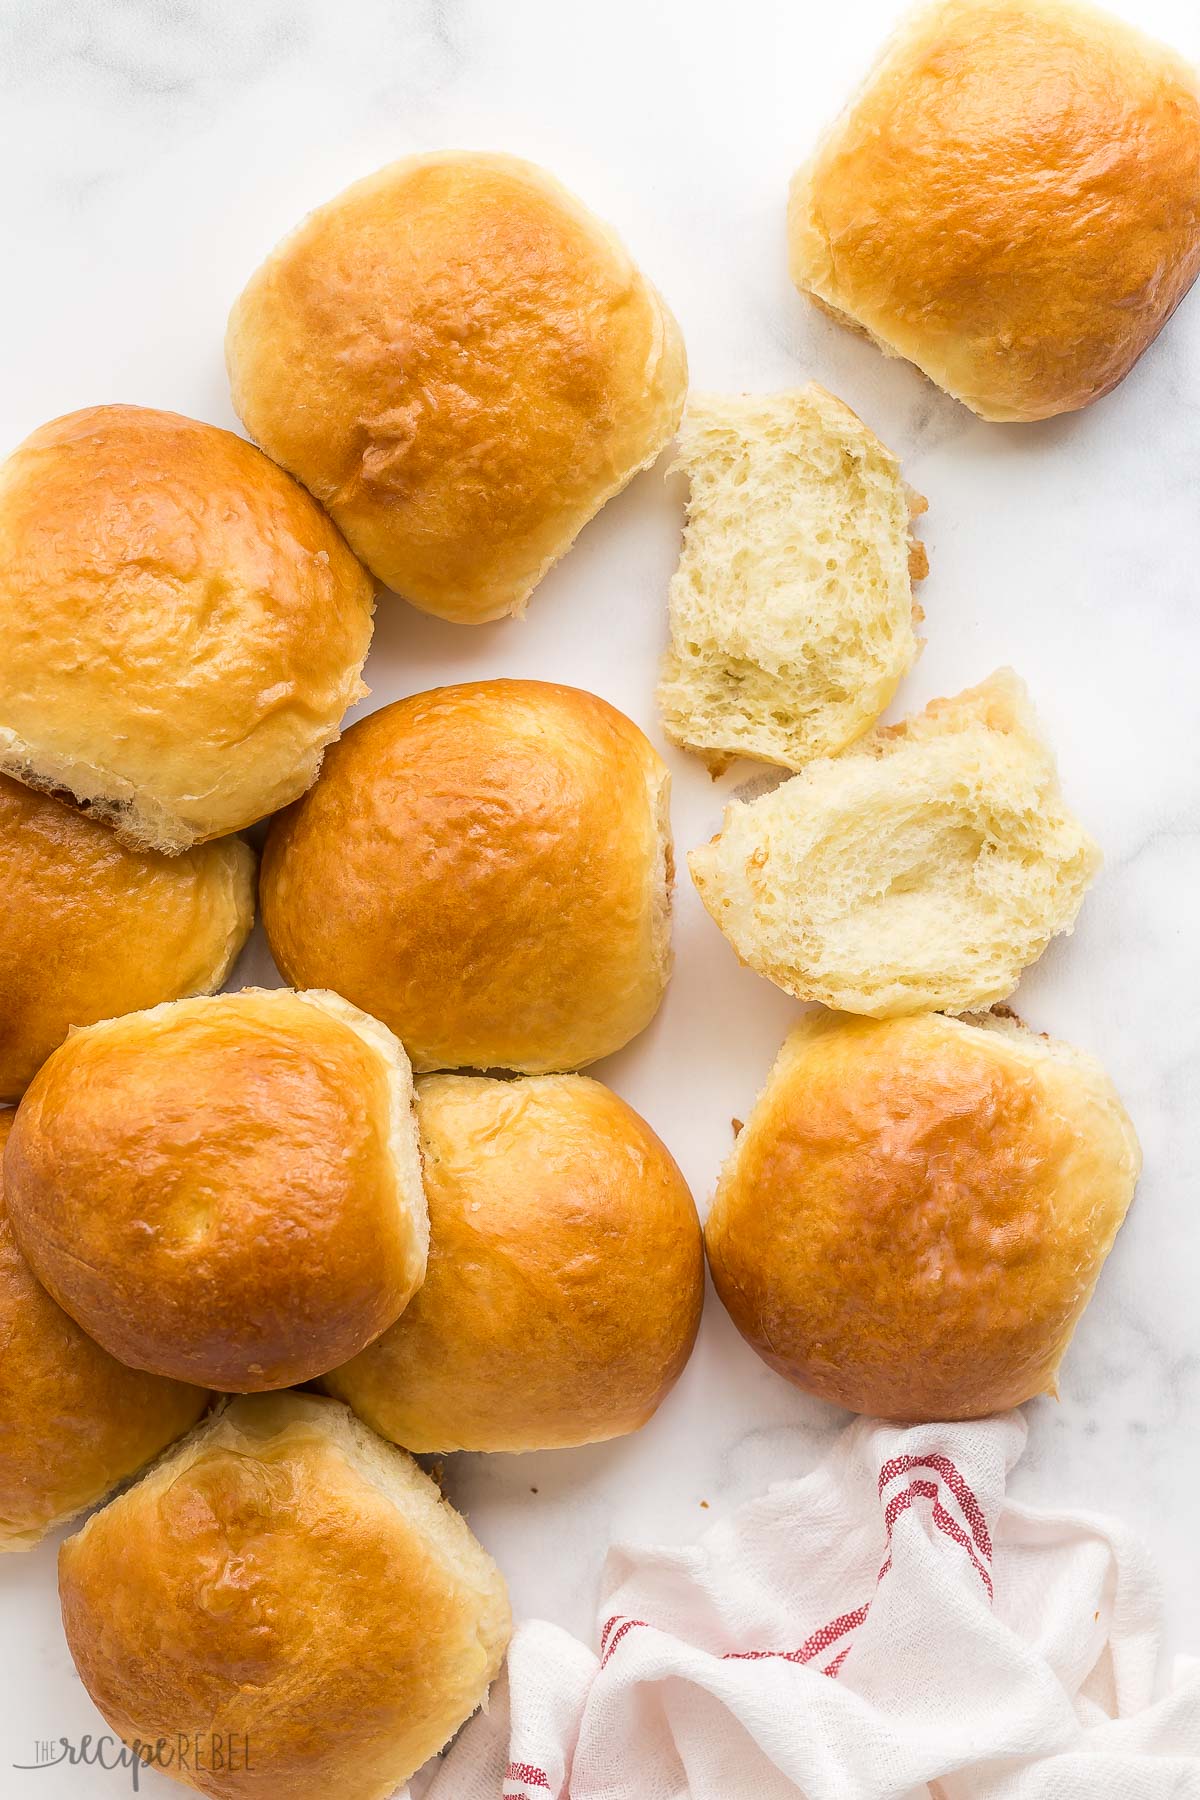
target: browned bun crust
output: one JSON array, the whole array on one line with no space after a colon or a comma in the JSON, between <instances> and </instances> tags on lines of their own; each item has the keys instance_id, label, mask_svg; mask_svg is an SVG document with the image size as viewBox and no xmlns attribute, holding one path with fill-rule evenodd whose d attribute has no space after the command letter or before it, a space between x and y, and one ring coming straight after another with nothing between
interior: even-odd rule
<instances>
[{"instance_id":1,"label":"browned bun crust","mask_svg":"<svg viewBox=\"0 0 1200 1800\"><path fill-rule=\"evenodd\" d=\"M197 1422L209 1401L206 1391L123 1367L77 1327L35 1280L12 1232L4 1201L3 1152L15 1114L0 1111L0 1537L0 1552L30 1549L51 1529L98 1502Z\"/></svg>"},{"instance_id":2,"label":"browned bun crust","mask_svg":"<svg viewBox=\"0 0 1200 1800\"><path fill-rule=\"evenodd\" d=\"M347 707L365 691L359 678L372 630L373 584L318 505L260 451L232 433L178 415L135 406L102 406L67 415L36 430L0 467L0 770L41 789L65 791L108 820L130 844L172 852L241 829L293 800L310 784Z\"/></svg>"},{"instance_id":3,"label":"browned bun crust","mask_svg":"<svg viewBox=\"0 0 1200 1800\"><path fill-rule=\"evenodd\" d=\"M535 681L491 680L436 689L387 706L352 727L328 757L321 780L303 802L274 822L265 851L260 890L264 924L278 968L297 986L330 986L391 1026L418 1069L491 1068L537 1073L574 1069L615 1051L646 1026L659 1005L669 972L670 843L667 770L641 731L610 704L579 690Z\"/></svg>"},{"instance_id":4,"label":"browned bun crust","mask_svg":"<svg viewBox=\"0 0 1200 1800\"><path fill-rule=\"evenodd\" d=\"M112 1354L133 1366L227 1390L252 1391L303 1382L346 1360L394 1321L423 1278L428 1234L407 1058L385 1029L334 995L249 990L167 1005L76 1031L45 1065L21 1102L6 1154L8 1203L17 1237L36 1274L62 1307Z\"/></svg>"},{"instance_id":5,"label":"browned bun crust","mask_svg":"<svg viewBox=\"0 0 1200 1800\"><path fill-rule=\"evenodd\" d=\"M910 1421L979 1417L1055 1390L1056 1371L1130 1203L1140 1166L1137 1138L1112 1085L1091 1057L986 1014L969 1021L930 1014L880 1021L827 1014L806 1018L788 1040L723 1172L704 1236L717 1292L743 1336L770 1365L802 1388L857 1412Z\"/></svg>"},{"instance_id":6,"label":"browned bun crust","mask_svg":"<svg viewBox=\"0 0 1200 1800\"><path fill-rule=\"evenodd\" d=\"M162 1747L157 1766L200 1792L227 1800L384 1800L449 1739L484 1699L507 1646L511 1619L503 1578L461 1519L411 1458L375 1437L332 1400L292 1393L239 1399L62 1544L58 1581L67 1640L84 1685L111 1727L128 1743ZM172 1755L181 1738L192 1752L187 1770Z\"/></svg>"},{"instance_id":7,"label":"browned bun crust","mask_svg":"<svg viewBox=\"0 0 1200 1800\"><path fill-rule=\"evenodd\" d=\"M426 1282L397 1324L346 1366L324 1382L382 1434L415 1451L519 1451L584 1444L636 1430L650 1418L679 1375L692 1349L699 1323L704 1283L700 1229L691 1195L669 1152L637 1113L599 1082L573 1075L504 1080L445 1075L424 1077L418 1084L418 1114L431 1222L430 1262Z\"/></svg>"},{"instance_id":8,"label":"browned bun crust","mask_svg":"<svg viewBox=\"0 0 1200 1800\"><path fill-rule=\"evenodd\" d=\"M886 49L866 83L793 182L788 216L792 277L830 312L867 333L886 351L908 359L987 420L1035 420L1084 407L1118 384L1157 335L1200 271L1200 103L1195 72L1179 56L1104 12L1058 0L945 0L916 11Z\"/></svg>"},{"instance_id":9,"label":"browned bun crust","mask_svg":"<svg viewBox=\"0 0 1200 1800\"><path fill-rule=\"evenodd\" d=\"M682 409L687 379L684 349L676 322L613 233L544 171L510 156L446 151L403 159L358 182L308 216L255 273L230 316L227 352L234 404L252 436L326 505L359 556L384 583L426 612L473 623L521 611L528 594L591 516L671 439Z\"/></svg>"},{"instance_id":10,"label":"browned bun crust","mask_svg":"<svg viewBox=\"0 0 1200 1800\"><path fill-rule=\"evenodd\" d=\"M255 857L247 844L235 837L196 847L176 857L125 847L106 826L52 797L0 776L0 1099L17 1099L47 1057L65 1038L69 1028L221 987L246 938L253 921Z\"/></svg>"}]
</instances>

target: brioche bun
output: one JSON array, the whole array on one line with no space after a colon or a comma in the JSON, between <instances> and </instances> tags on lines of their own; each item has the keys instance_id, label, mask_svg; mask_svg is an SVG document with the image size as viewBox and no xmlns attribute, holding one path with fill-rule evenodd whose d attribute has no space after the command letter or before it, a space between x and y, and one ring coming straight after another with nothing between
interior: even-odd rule
<instances>
[{"instance_id":1,"label":"brioche bun","mask_svg":"<svg viewBox=\"0 0 1200 1800\"><path fill-rule=\"evenodd\" d=\"M203 1390L128 1369L113 1359L73 1323L34 1278L12 1232L4 1200L3 1151L15 1114L0 1110L0 1391L0 1552L30 1550L49 1531L99 1501L197 1422L209 1400Z\"/></svg>"},{"instance_id":2,"label":"brioche bun","mask_svg":"<svg viewBox=\"0 0 1200 1800\"><path fill-rule=\"evenodd\" d=\"M220 988L245 941L253 921L255 857L238 837L196 847L176 857L126 848L106 826L54 798L0 776L0 1099L17 1099L48 1056L66 1038L69 1028Z\"/></svg>"},{"instance_id":3,"label":"brioche bun","mask_svg":"<svg viewBox=\"0 0 1200 1800\"><path fill-rule=\"evenodd\" d=\"M264 855L260 892L267 938L279 969L296 986L331 986L391 1026L419 1071L464 1068L540 1073L574 1069L617 1050L646 1026L659 1005L668 976L671 861L667 770L638 727L604 701L578 690L534 681L492 680L436 689L387 706L352 727L328 758L321 780L304 801L273 823Z\"/></svg>"},{"instance_id":4,"label":"brioche bun","mask_svg":"<svg viewBox=\"0 0 1200 1800\"><path fill-rule=\"evenodd\" d=\"M431 1225L430 1261L425 1283L395 1327L323 1383L384 1435L414 1451L519 1451L580 1445L634 1431L648 1420L684 1368L698 1331L704 1282L700 1229L691 1195L672 1157L643 1120L611 1091L588 1077L564 1075L511 1080L441 1074L418 1083L418 1116Z\"/></svg>"},{"instance_id":5,"label":"brioche bun","mask_svg":"<svg viewBox=\"0 0 1200 1800\"><path fill-rule=\"evenodd\" d=\"M394 1321L423 1278L428 1237L407 1059L388 1031L333 994L248 990L166 1005L76 1031L45 1065L21 1102L5 1156L8 1203L18 1240L40 1280L64 1309L109 1352L136 1368L228 1390L251 1391L300 1383L342 1363Z\"/></svg>"},{"instance_id":6,"label":"brioche bun","mask_svg":"<svg viewBox=\"0 0 1200 1800\"><path fill-rule=\"evenodd\" d=\"M793 180L788 218L791 270L796 285L843 322L861 329L887 353L907 358L986 420L1035 420L1085 407L1119 383L1154 339L1200 271L1200 103L1195 72L1174 53L1104 12L1055 0L945 0L917 11L892 40L856 97Z\"/></svg>"},{"instance_id":7,"label":"brioche bun","mask_svg":"<svg viewBox=\"0 0 1200 1800\"><path fill-rule=\"evenodd\" d=\"M0 467L0 770L36 787L64 790L110 823L128 843L171 853L240 829L294 799L309 785L348 705L365 691L359 678L372 630L373 586L321 509L265 456L234 434L177 415L134 406L101 406L68 415L36 430Z\"/></svg>"},{"instance_id":8,"label":"brioche bun","mask_svg":"<svg viewBox=\"0 0 1200 1800\"><path fill-rule=\"evenodd\" d=\"M59 1584L66 1638L83 1683L110 1726L128 1743L145 1745L152 1766L219 1800L384 1800L445 1743L484 1699L506 1649L511 1621L503 1578L461 1519L410 1457L371 1435L344 1407L312 1395L285 1394L239 1399L207 1423L60 1547ZM174 1758L179 1743L195 1751L187 1771Z\"/></svg>"},{"instance_id":9,"label":"brioche bun","mask_svg":"<svg viewBox=\"0 0 1200 1800\"><path fill-rule=\"evenodd\" d=\"M528 594L589 520L673 435L686 390L686 361L678 326L612 232L544 171L509 156L449 151L406 158L358 182L312 214L270 255L237 302L228 326L227 355L235 408L254 439L326 505L356 552L380 580L422 610L453 621L478 622L522 611Z\"/></svg>"},{"instance_id":10,"label":"brioche bun","mask_svg":"<svg viewBox=\"0 0 1200 1800\"><path fill-rule=\"evenodd\" d=\"M1107 1076L1090 1056L990 1015L962 1021L934 1015L879 1022L824 1013L806 1018L789 1037L723 1172L704 1236L714 1283L738 1330L771 1367L809 1392L857 1412L906 1421L975 1418L1056 1390L1056 1372L1130 1203L1141 1164L1135 1132Z\"/></svg>"}]
</instances>

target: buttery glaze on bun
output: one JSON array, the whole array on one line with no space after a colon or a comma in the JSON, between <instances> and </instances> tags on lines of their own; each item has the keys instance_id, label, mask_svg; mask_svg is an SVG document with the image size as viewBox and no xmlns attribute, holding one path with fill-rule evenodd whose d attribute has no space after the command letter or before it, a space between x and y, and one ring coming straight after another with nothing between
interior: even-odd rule
<instances>
[{"instance_id":1,"label":"buttery glaze on bun","mask_svg":"<svg viewBox=\"0 0 1200 1800\"><path fill-rule=\"evenodd\" d=\"M236 837L202 845L173 858L124 846L107 827L56 799L0 776L0 1100L16 1100L69 1029L167 1001L213 991L221 987L252 926L255 858L248 845Z\"/></svg>"},{"instance_id":2,"label":"buttery glaze on bun","mask_svg":"<svg viewBox=\"0 0 1200 1800\"><path fill-rule=\"evenodd\" d=\"M891 353L908 359L986 420L1035 420L1084 407L1116 387L1150 345L1200 271L1200 102L1195 71L1177 55L1103 12L1054 0L944 0L916 12L890 43L860 92L793 180L788 220L792 277L823 307Z\"/></svg>"},{"instance_id":3,"label":"buttery glaze on bun","mask_svg":"<svg viewBox=\"0 0 1200 1800\"><path fill-rule=\"evenodd\" d=\"M128 843L171 853L238 830L293 800L310 784L347 707L365 691L359 678L372 630L373 586L321 509L261 452L231 433L177 415L133 406L102 406L68 415L36 430L0 468L0 770L38 788L64 790L110 823Z\"/></svg>"},{"instance_id":4,"label":"buttery glaze on bun","mask_svg":"<svg viewBox=\"0 0 1200 1800\"><path fill-rule=\"evenodd\" d=\"M723 1172L704 1236L714 1283L738 1330L770 1366L808 1392L860 1413L907 1421L975 1418L1056 1390L1056 1372L1128 1208L1141 1165L1134 1129L1105 1073L1091 1057L992 1014L961 1021L933 1014L880 1022L822 1013L805 1019L789 1037Z\"/></svg>"},{"instance_id":5,"label":"buttery glaze on bun","mask_svg":"<svg viewBox=\"0 0 1200 1800\"><path fill-rule=\"evenodd\" d=\"M404 159L355 184L310 215L259 268L232 311L226 345L234 406L253 438L326 505L354 550L381 581L422 610L447 619L474 623L521 612L532 589L594 514L670 441L682 410L687 377L684 347L673 317L611 231L545 172L512 156L446 151Z\"/></svg>"},{"instance_id":6,"label":"buttery glaze on bun","mask_svg":"<svg viewBox=\"0 0 1200 1800\"><path fill-rule=\"evenodd\" d=\"M418 1082L418 1117L431 1225L430 1263L425 1283L395 1327L323 1383L384 1435L414 1451L516 1451L573 1446L615 1437L643 1426L672 1387L690 1355L700 1320L704 1280L700 1227L690 1193L671 1155L638 1114L600 1083L577 1074L504 1080L442 1074Z\"/></svg>"},{"instance_id":7,"label":"buttery glaze on bun","mask_svg":"<svg viewBox=\"0 0 1200 1800\"><path fill-rule=\"evenodd\" d=\"M21 1103L5 1154L8 1205L20 1246L53 1298L105 1349L134 1367L235 1392L276 1388L308 1380L347 1360L395 1320L424 1277L428 1232L407 1058L388 1031L335 994L251 990L165 1005L75 1032L44 1066Z\"/></svg>"},{"instance_id":8,"label":"buttery glaze on bun","mask_svg":"<svg viewBox=\"0 0 1200 1800\"><path fill-rule=\"evenodd\" d=\"M369 1433L342 1405L311 1395L287 1394L238 1399L61 1545L58 1583L66 1638L83 1683L110 1726L128 1743L158 1748L150 1764L219 1800L384 1800L445 1743L480 1704L502 1663L511 1627L504 1579L464 1522L410 1457ZM186 1773L172 1755L179 1741L197 1749ZM205 1752L216 1736L223 1754L220 1763Z\"/></svg>"},{"instance_id":9,"label":"buttery glaze on bun","mask_svg":"<svg viewBox=\"0 0 1200 1800\"><path fill-rule=\"evenodd\" d=\"M493 680L436 689L387 706L352 727L328 757L315 789L271 826L259 888L264 922L276 965L295 986L331 986L392 1028L419 1071L461 1068L543 1073L573 1069L614 1052L648 1025L668 980L671 855L667 770L641 730L609 704L580 690L533 681Z\"/></svg>"},{"instance_id":10,"label":"buttery glaze on bun","mask_svg":"<svg viewBox=\"0 0 1200 1800\"><path fill-rule=\"evenodd\" d=\"M74 1324L34 1278L15 1241L4 1202L3 1151L15 1114L0 1111L0 1530L0 1552L30 1550L49 1531L99 1501L196 1423L210 1399L203 1390L128 1369L113 1359Z\"/></svg>"}]
</instances>

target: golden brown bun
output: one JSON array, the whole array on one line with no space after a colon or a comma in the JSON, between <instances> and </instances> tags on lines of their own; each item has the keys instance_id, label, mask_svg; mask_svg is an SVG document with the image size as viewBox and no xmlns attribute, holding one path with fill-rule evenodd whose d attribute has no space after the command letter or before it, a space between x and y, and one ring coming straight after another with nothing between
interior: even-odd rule
<instances>
[{"instance_id":1,"label":"golden brown bun","mask_svg":"<svg viewBox=\"0 0 1200 1800\"><path fill-rule=\"evenodd\" d=\"M519 1451L580 1445L634 1431L649 1419L684 1368L699 1326L704 1280L700 1229L691 1195L667 1149L638 1115L598 1081L572 1075L503 1080L443 1074L418 1083L418 1116L432 1228L427 1281L395 1327L324 1383L379 1432L414 1451Z\"/></svg>"},{"instance_id":2,"label":"golden brown bun","mask_svg":"<svg viewBox=\"0 0 1200 1800\"><path fill-rule=\"evenodd\" d=\"M658 1007L669 973L670 842L667 770L638 727L607 703L580 690L532 681L494 680L436 689L387 706L354 726L329 756L320 782L304 800L271 826L259 890L270 947L284 978L299 986L331 986L388 1024L404 1044L416 1069L491 1068L540 1073L573 1069L614 1052L645 1027Z\"/></svg>"},{"instance_id":3,"label":"golden brown bun","mask_svg":"<svg viewBox=\"0 0 1200 1800\"><path fill-rule=\"evenodd\" d=\"M407 1058L387 1031L333 994L251 990L162 1006L75 1032L44 1066L21 1103L5 1156L8 1204L19 1242L39 1278L65 1310L105 1348L132 1366L230 1391L270 1389L309 1379L348 1359L395 1320L423 1278L428 1238Z\"/></svg>"},{"instance_id":4,"label":"golden brown bun","mask_svg":"<svg viewBox=\"0 0 1200 1800\"><path fill-rule=\"evenodd\" d=\"M97 1502L195 1424L209 1402L207 1392L123 1367L83 1333L36 1281L16 1243L6 1212L2 1166L4 1146L15 1114L0 1111L0 1552L30 1549L50 1530Z\"/></svg>"},{"instance_id":5,"label":"golden brown bun","mask_svg":"<svg viewBox=\"0 0 1200 1800\"><path fill-rule=\"evenodd\" d=\"M449 1739L480 1703L500 1667L511 1628L504 1579L459 1516L409 1457L370 1434L343 1406L311 1395L285 1394L236 1401L62 1545L59 1560L60 1597L68 1644L86 1688L111 1727L129 1743L220 1742L227 1767L202 1754L187 1772L162 1756L158 1766L193 1789L228 1800L384 1800Z\"/></svg>"},{"instance_id":6,"label":"golden brown bun","mask_svg":"<svg viewBox=\"0 0 1200 1800\"><path fill-rule=\"evenodd\" d=\"M110 822L128 842L169 852L240 829L296 798L309 785L347 707L365 691L359 678L372 630L373 586L319 507L259 451L231 433L180 416L133 406L104 406L68 415L35 431L0 468L0 769L35 787L65 790Z\"/></svg>"},{"instance_id":7,"label":"golden brown bun","mask_svg":"<svg viewBox=\"0 0 1200 1800\"><path fill-rule=\"evenodd\" d=\"M1130 1204L1141 1161L1134 1130L1104 1071L1089 1056L988 1014L967 1022L930 1014L879 1022L825 1013L805 1019L789 1038L723 1172L704 1236L716 1289L739 1330L770 1366L806 1390L854 1411L907 1421L973 1418L1055 1391L1055 1373Z\"/></svg>"},{"instance_id":8,"label":"golden brown bun","mask_svg":"<svg viewBox=\"0 0 1200 1800\"><path fill-rule=\"evenodd\" d=\"M0 1100L18 1098L50 1053L66 1038L68 1029L178 998L214 991L222 985L252 926L255 858L248 845L235 837L198 847L174 858L124 847L107 827L55 799L0 776Z\"/></svg>"},{"instance_id":9,"label":"golden brown bun","mask_svg":"<svg viewBox=\"0 0 1200 1800\"><path fill-rule=\"evenodd\" d=\"M359 556L385 584L423 610L448 619L474 623L522 611L529 593L592 516L670 441L682 409L688 372L676 322L612 232L540 168L508 156L449 151L404 159L355 184L307 218L260 267L232 311L226 345L234 405L252 436L326 505Z\"/></svg>"},{"instance_id":10,"label":"golden brown bun","mask_svg":"<svg viewBox=\"0 0 1200 1800\"><path fill-rule=\"evenodd\" d=\"M886 352L907 358L987 420L1034 420L1085 407L1119 383L1159 332L1200 271L1200 103L1194 71L1172 52L1102 12L1053 0L945 0L916 13L891 42L858 95L793 180L789 210L791 272L795 283L845 323L864 329Z\"/></svg>"}]
</instances>

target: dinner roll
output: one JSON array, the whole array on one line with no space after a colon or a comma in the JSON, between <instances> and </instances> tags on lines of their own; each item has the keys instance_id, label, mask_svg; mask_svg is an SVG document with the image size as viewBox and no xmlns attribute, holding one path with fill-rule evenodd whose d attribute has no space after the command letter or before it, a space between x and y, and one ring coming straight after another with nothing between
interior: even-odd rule
<instances>
[{"instance_id":1,"label":"dinner roll","mask_svg":"<svg viewBox=\"0 0 1200 1800\"><path fill-rule=\"evenodd\" d=\"M638 1114L599 1082L575 1074L504 1080L439 1074L418 1083L418 1117L432 1228L427 1281L396 1325L323 1383L379 1432L414 1451L515 1451L574 1446L637 1430L650 1418L687 1363L699 1326L704 1280L700 1227L689 1190L668 1151Z\"/></svg>"},{"instance_id":2,"label":"dinner roll","mask_svg":"<svg viewBox=\"0 0 1200 1800\"><path fill-rule=\"evenodd\" d=\"M356 552L381 581L424 611L455 621L478 622L521 612L531 591L591 517L670 441L682 408L687 379L684 347L675 320L612 232L544 171L510 156L449 151L406 158L358 182L307 218L266 260L237 302L228 325L227 356L235 408L253 437L327 506Z\"/></svg>"},{"instance_id":3,"label":"dinner roll","mask_svg":"<svg viewBox=\"0 0 1200 1800\"><path fill-rule=\"evenodd\" d=\"M945 0L918 11L891 41L863 87L793 180L788 218L791 270L796 285L845 323L861 329L887 353L904 357L987 420L1035 420L1087 406L1121 381L1159 332L1200 271L1200 100L1194 71L1175 54L1105 13L1055 0Z\"/></svg>"},{"instance_id":4,"label":"dinner roll","mask_svg":"<svg viewBox=\"0 0 1200 1800\"><path fill-rule=\"evenodd\" d=\"M667 770L637 726L601 699L575 689L533 681L491 680L438 689L389 705L352 727L328 759L321 780L304 801L274 823L265 849L260 894L269 944L281 972L297 986L331 986L390 1025L418 1070L470 1068L540 1073L573 1069L616 1051L646 1026L660 1003L669 972L671 854Z\"/></svg>"},{"instance_id":5,"label":"dinner roll","mask_svg":"<svg viewBox=\"0 0 1200 1800\"><path fill-rule=\"evenodd\" d=\"M861 1413L908 1421L976 1418L1055 1390L1056 1371L1127 1211L1140 1169L1140 1151L1132 1125L1105 1073L1091 1057L1006 1020L983 1014L967 1021L931 1015L879 1022L823 1013L805 1018L788 1039L722 1174L704 1235L714 1284L739 1331L771 1367L811 1393Z\"/></svg>"},{"instance_id":6,"label":"dinner roll","mask_svg":"<svg viewBox=\"0 0 1200 1800\"><path fill-rule=\"evenodd\" d=\"M297 797L309 785L348 705L365 691L359 677L371 636L374 588L320 508L260 452L229 432L169 413L132 406L101 406L68 415L36 430L0 469L0 769L35 787L64 790L110 823L128 843L169 852L240 829Z\"/></svg>"},{"instance_id":7,"label":"dinner roll","mask_svg":"<svg viewBox=\"0 0 1200 1800\"><path fill-rule=\"evenodd\" d=\"M124 847L107 827L60 801L0 776L0 1099L17 1099L69 1028L221 987L252 925L255 860L251 849L237 837L199 846L175 858Z\"/></svg>"},{"instance_id":8,"label":"dinner roll","mask_svg":"<svg viewBox=\"0 0 1200 1800\"><path fill-rule=\"evenodd\" d=\"M160 1006L75 1032L41 1069L20 1106L6 1153L8 1204L19 1242L39 1278L64 1309L105 1348L133 1367L233 1391L269 1389L305 1381L347 1360L396 1319L424 1276L428 1236L407 1058L386 1029L333 994L252 990Z\"/></svg>"},{"instance_id":9,"label":"dinner roll","mask_svg":"<svg viewBox=\"0 0 1200 1800\"><path fill-rule=\"evenodd\" d=\"M688 859L703 902L744 962L797 997L877 1018L924 1010L968 1011L1007 996L1056 933L1070 931L1100 854L1064 803L1052 754L1041 739L1024 687L1010 671L1000 671L985 682L894 727L882 728L838 757L809 764L804 772L750 803L731 802L720 834Z\"/></svg>"},{"instance_id":10,"label":"dinner roll","mask_svg":"<svg viewBox=\"0 0 1200 1800\"><path fill-rule=\"evenodd\" d=\"M83 1683L111 1728L164 1772L219 1800L384 1800L444 1744L483 1700L501 1665L511 1629L507 1590L498 1569L429 1477L404 1453L374 1437L342 1405L311 1395L283 1394L240 1399L210 1421L60 1547L59 1584L66 1638ZM176 1760L180 1743L195 1752L187 1771Z\"/></svg>"},{"instance_id":11,"label":"dinner roll","mask_svg":"<svg viewBox=\"0 0 1200 1800\"><path fill-rule=\"evenodd\" d=\"M0 1529L0 1552L29 1550L51 1529L96 1503L197 1422L210 1397L202 1390L126 1368L109 1356L65 1315L34 1278L15 1241L4 1200L3 1151L15 1114L0 1110Z\"/></svg>"},{"instance_id":12,"label":"dinner roll","mask_svg":"<svg viewBox=\"0 0 1200 1800\"><path fill-rule=\"evenodd\" d=\"M926 503L902 482L898 462L848 407L814 383L803 389L775 394L689 397L675 466L690 477L690 499L681 559L670 587L670 642L658 691L665 729L671 740L701 756L714 775L740 756L798 769L814 757L836 753L874 724L918 654L912 581L928 572L925 554L910 525Z\"/></svg>"}]
</instances>

